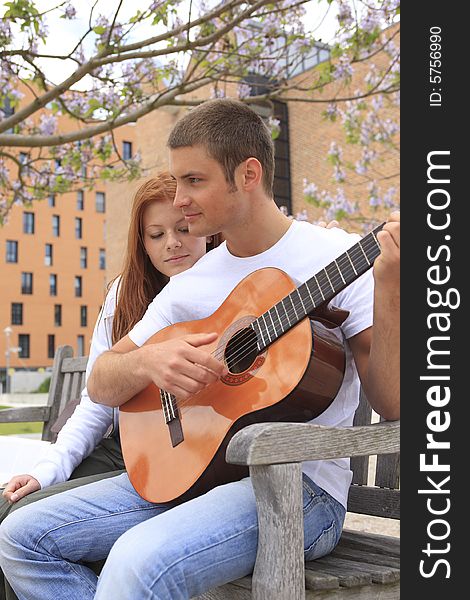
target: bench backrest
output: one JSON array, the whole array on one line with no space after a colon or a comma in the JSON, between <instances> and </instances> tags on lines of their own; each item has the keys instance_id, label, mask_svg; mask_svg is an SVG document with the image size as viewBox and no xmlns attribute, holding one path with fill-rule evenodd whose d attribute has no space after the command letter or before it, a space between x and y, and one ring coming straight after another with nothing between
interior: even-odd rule
<instances>
[{"instance_id":1,"label":"bench backrest","mask_svg":"<svg viewBox=\"0 0 470 600\"><path fill-rule=\"evenodd\" d=\"M54 442L57 437L57 432L53 431L52 429L59 415L70 401L78 400L85 385L85 380L86 368L88 357L79 357L73 358L73 351L72 347L67 345L57 347L55 355L52 372L47 405L49 409L47 417L44 421L44 426L42 436L43 440Z\"/></svg>"},{"instance_id":2,"label":"bench backrest","mask_svg":"<svg viewBox=\"0 0 470 600\"><path fill-rule=\"evenodd\" d=\"M398 519L400 518L400 502L399 479L400 457L398 453L371 457L366 456L351 458L351 468L353 472L353 477L348 500L348 511L356 513ZM377 416L372 410L364 394L361 393L360 403L354 418L354 425L367 425L377 420Z\"/></svg>"}]
</instances>

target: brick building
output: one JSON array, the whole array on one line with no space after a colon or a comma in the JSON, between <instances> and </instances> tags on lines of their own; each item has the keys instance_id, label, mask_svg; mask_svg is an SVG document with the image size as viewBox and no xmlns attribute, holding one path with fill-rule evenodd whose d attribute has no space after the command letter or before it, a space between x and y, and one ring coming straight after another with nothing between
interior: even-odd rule
<instances>
[{"instance_id":1,"label":"brick building","mask_svg":"<svg viewBox=\"0 0 470 600\"><path fill-rule=\"evenodd\" d=\"M34 370L51 366L56 347L63 344L72 344L75 354L88 354L93 329L106 289L106 216L108 205L106 185L99 182L93 190L79 190L49 197L26 206L17 205L12 208L8 221L0 230L0 381L6 390L6 368L17 370ZM123 127L116 135L117 143L123 146L132 142L133 127ZM58 130L66 133L73 125L63 117L59 123ZM25 161L31 149L20 148L17 156ZM31 98L26 90L25 103Z\"/></svg>"}]
</instances>

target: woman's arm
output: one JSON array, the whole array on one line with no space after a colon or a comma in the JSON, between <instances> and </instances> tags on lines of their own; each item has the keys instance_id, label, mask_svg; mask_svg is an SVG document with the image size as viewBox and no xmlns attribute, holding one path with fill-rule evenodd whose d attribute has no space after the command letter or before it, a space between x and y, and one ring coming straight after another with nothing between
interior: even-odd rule
<instances>
[{"instance_id":1,"label":"woman's arm","mask_svg":"<svg viewBox=\"0 0 470 600\"><path fill-rule=\"evenodd\" d=\"M16 501L32 492L45 487L68 480L72 472L95 448L113 423L113 416L114 412L112 408L91 402L86 388L82 391L80 403L62 428L55 443L51 445L44 457L35 466L28 475L15 476L5 488L4 495L11 501ZM117 280L109 291L95 325L91 343L86 375L87 379L97 357L112 346L111 333L116 300Z\"/></svg>"}]
</instances>

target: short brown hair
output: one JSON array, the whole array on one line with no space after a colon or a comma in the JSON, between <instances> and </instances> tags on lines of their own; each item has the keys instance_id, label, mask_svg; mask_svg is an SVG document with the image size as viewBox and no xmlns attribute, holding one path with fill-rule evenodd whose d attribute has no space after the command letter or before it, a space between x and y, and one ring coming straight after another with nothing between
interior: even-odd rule
<instances>
[{"instance_id":1,"label":"short brown hair","mask_svg":"<svg viewBox=\"0 0 470 600\"><path fill-rule=\"evenodd\" d=\"M245 104L239 101L224 98L206 101L190 111L180 120L176 123L169 136L167 145L171 149L182 147L201 145L205 147L209 156L220 163L224 171L226 180L229 184L234 185L234 172L237 166L252 156L260 161L263 171L263 188L271 197L273 193L274 165L274 148L269 129L260 116Z\"/></svg>"}]
</instances>

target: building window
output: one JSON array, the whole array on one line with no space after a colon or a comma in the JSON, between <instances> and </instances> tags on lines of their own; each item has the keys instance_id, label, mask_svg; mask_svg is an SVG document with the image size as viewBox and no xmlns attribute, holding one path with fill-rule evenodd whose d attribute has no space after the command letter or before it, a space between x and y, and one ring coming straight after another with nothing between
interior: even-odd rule
<instances>
[{"instance_id":1,"label":"building window","mask_svg":"<svg viewBox=\"0 0 470 600\"><path fill-rule=\"evenodd\" d=\"M84 209L84 194L83 190L79 190L78 192L77 190L76 205L76 209L80 211L83 211Z\"/></svg>"},{"instance_id":2,"label":"building window","mask_svg":"<svg viewBox=\"0 0 470 600\"><path fill-rule=\"evenodd\" d=\"M35 230L35 214L31 212L23 212L23 233L28 234L34 234Z\"/></svg>"},{"instance_id":3,"label":"building window","mask_svg":"<svg viewBox=\"0 0 470 600\"><path fill-rule=\"evenodd\" d=\"M82 239L82 219L78 217L76 217L75 220L75 238L78 239Z\"/></svg>"},{"instance_id":4,"label":"building window","mask_svg":"<svg viewBox=\"0 0 470 600\"><path fill-rule=\"evenodd\" d=\"M22 152L20 152L19 155L19 161L22 165L26 164L29 160L30 157L28 153Z\"/></svg>"},{"instance_id":5,"label":"building window","mask_svg":"<svg viewBox=\"0 0 470 600\"><path fill-rule=\"evenodd\" d=\"M32 294L33 292L33 273L27 272L22 272L21 275L21 293L24 294Z\"/></svg>"},{"instance_id":6,"label":"building window","mask_svg":"<svg viewBox=\"0 0 470 600\"><path fill-rule=\"evenodd\" d=\"M95 201L96 208L96 212L103 213L105 213L105 194L102 192L96 192Z\"/></svg>"},{"instance_id":7,"label":"building window","mask_svg":"<svg viewBox=\"0 0 470 600\"><path fill-rule=\"evenodd\" d=\"M6 262L13 263L17 263L18 261L18 241L6 240Z\"/></svg>"},{"instance_id":8,"label":"building window","mask_svg":"<svg viewBox=\"0 0 470 600\"><path fill-rule=\"evenodd\" d=\"M75 276L75 296L77 297L81 297L82 295L82 277L80 276Z\"/></svg>"},{"instance_id":9,"label":"building window","mask_svg":"<svg viewBox=\"0 0 470 600\"><path fill-rule=\"evenodd\" d=\"M57 284L57 275L55 274L50 274L49 279L50 292L50 296L57 296L58 285Z\"/></svg>"},{"instance_id":10,"label":"building window","mask_svg":"<svg viewBox=\"0 0 470 600\"><path fill-rule=\"evenodd\" d=\"M100 270L104 270L106 267L106 256L105 249L99 249L99 268Z\"/></svg>"},{"instance_id":11,"label":"building window","mask_svg":"<svg viewBox=\"0 0 470 600\"><path fill-rule=\"evenodd\" d=\"M30 334L18 334L18 348L19 346L18 357L21 358L30 358Z\"/></svg>"},{"instance_id":12,"label":"building window","mask_svg":"<svg viewBox=\"0 0 470 600\"><path fill-rule=\"evenodd\" d=\"M52 244L45 243L45 265L48 266L52 266L53 264L53 248Z\"/></svg>"},{"instance_id":13,"label":"building window","mask_svg":"<svg viewBox=\"0 0 470 600\"><path fill-rule=\"evenodd\" d=\"M54 237L59 237L60 235L60 216L58 215L52 215L52 233Z\"/></svg>"},{"instance_id":14,"label":"building window","mask_svg":"<svg viewBox=\"0 0 470 600\"><path fill-rule=\"evenodd\" d=\"M53 334L49 334L48 337L47 346L47 350L48 358L54 358L55 354L55 335Z\"/></svg>"},{"instance_id":15,"label":"building window","mask_svg":"<svg viewBox=\"0 0 470 600\"><path fill-rule=\"evenodd\" d=\"M80 305L80 326L83 327L87 327L87 307L86 305L82 305L81 307Z\"/></svg>"},{"instance_id":16,"label":"building window","mask_svg":"<svg viewBox=\"0 0 470 600\"><path fill-rule=\"evenodd\" d=\"M87 248L85 247L81 247L80 250L80 267L83 268L87 268Z\"/></svg>"},{"instance_id":17,"label":"building window","mask_svg":"<svg viewBox=\"0 0 470 600\"><path fill-rule=\"evenodd\" d=\"M123 142L123 146L122 155L124 160L130 160L132 157L132 142L124 141Z\"/></svg>"},{"instance_id":18,"label":"building window","mask_svg":"<svg viewBox=\"0 0 470 600\"><path fill-rule=\"evenodd\" d=\"M14 325L23 325L23 304L21 303L12 303L11 306L11 324Z\"/></svg>"},{"instance_id":19,"label":"building window","mask_svg":"<svg viewBox=\"0 0 470 600\"><path fill-rule=\"evenodd\" d=\"M55 304L54 307L54 325L58 327L62 326L62 305L60 304Z\"/></svg>"},{"instance_id":20,"label":"building window","mask_svg":"<svg viewBox=\"0 0 470 600\"><path fill-rule=\"evenodd\" d=\"M55 194L49 194L48 199L48 206L51 207L55 207L56 203L56 198Z\"/></svg>"},{"instance_id":21,"label":"building window","mask_svg":"<svg viewBox=\"0 0 470 600\"><path fill-rule=\"evenodd\" d=\"M85 352L84 351L84 335L78 335L77 338L77 356L84 356Z\"/></svg>"}]
</instances>

